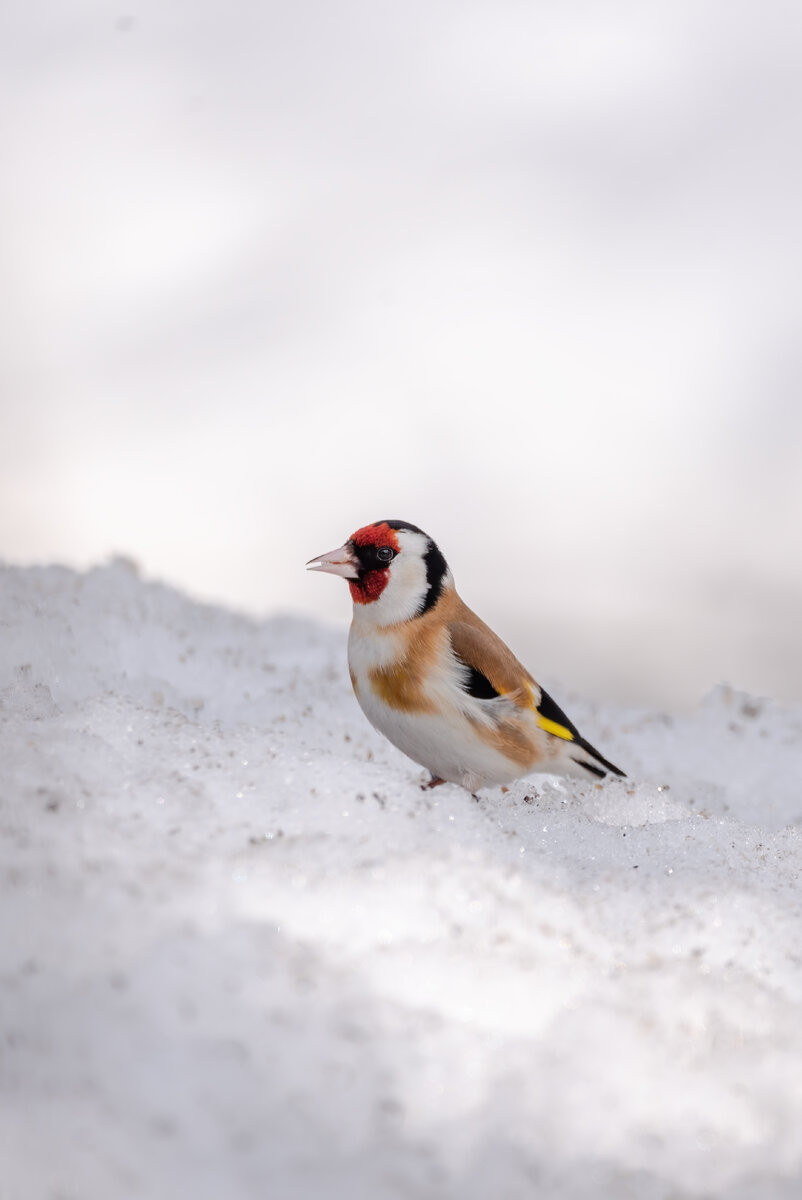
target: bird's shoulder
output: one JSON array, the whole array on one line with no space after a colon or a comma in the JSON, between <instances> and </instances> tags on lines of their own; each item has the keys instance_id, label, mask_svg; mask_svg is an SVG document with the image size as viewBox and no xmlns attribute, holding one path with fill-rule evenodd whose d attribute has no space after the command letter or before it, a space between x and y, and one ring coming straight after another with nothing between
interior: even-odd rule
<instances>
[{"instance_id":1,"label":"bird's shoulder","mask_svg":"<svg viewBox=\"0 0 802 1200\"><path fill-rule=\"evenodd\" d=\"M515 656L503 640L454 593L446 623L452 652L468 669L467 691L478 699L503 698L505 702L512 701L519 714L523 709L534 713L537 726L558 738L586 745L576 727L552 698Z\"/></svg>"},{"instance_id":2,"label":"bird's shoulder","mask_svg":"<svg viewBox=\"0 0 802 1200\"><path fill-rule=\"evenodd\" d=\"M454 593L445 621L452 651L469 669L475 678L479 676L486 680L494 692L500 695L520 696L521 702L527 704L532 703L532 688L539 698L539 690L532 676L516 657L503 640Z\"/></svg>"},{"instance_id":3,"label":"bird's shoulder","mask_svg":"<svg viewBox=\"0 0 802 1200\"><path fill-rule=\"evenodd\" d=\"M503 641L461 598L452 586L443 593L434 607L413 620L389 627L369 638L359 637L352 645L355 660L362 660L368 650L373 674L378 670L384 674L397 669L423 677L442 669L455 657L470 672L466 689L479 698L507 697L522 707L531 707L540 701L541 690L532 676Z\"/></svg>"}]
</instances>

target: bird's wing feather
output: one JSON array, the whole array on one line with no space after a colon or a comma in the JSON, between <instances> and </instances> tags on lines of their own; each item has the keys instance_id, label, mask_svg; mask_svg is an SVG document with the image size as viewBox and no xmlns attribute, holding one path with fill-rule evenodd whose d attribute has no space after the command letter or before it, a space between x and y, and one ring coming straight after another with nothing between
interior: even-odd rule
<instances>
[{"instance_id":1,"label":"bird's wing feather","mask_svg":"<svg viewBox=\"0 0 802 1200\"><path fill-rule=\"evenodd\" d=\"M509 696L523 707L531 706L531 685L536 686L532 677L498 636L457 597L453 609L449 615L448 628L452 648L457 657L466 665L471 673L470 683L480 689L485 697L490 697L490 688L495 695Z\"/></svg>"},{"instance_id":2,"label":"bird's wing feather","mask_svg":"<svg viewBox=\"0 0 802 1200\"><path fill-rule=\"evenodd\" d=\"M448 628L452 649L457 658L469 669L468 691L483 698L521 693L524 698L527 675L501 641L494 634L489 637L460 620L449 624Z\"/></svg>"},{"instance_id":3,"label":"bird's wing feather","mask_svg":"<svg viewBox=\"0 0 802 1200\"><path fill-rule=\"evenodd\" d=\"M468 690L474 695L489 695L478 690L489 683L496 695L508 696L520 707L534 710L538 725L548 733L569 741L578 740L580 736L577 729L548 694L540 687L499 636L494 632L459 599L458 606L448 626L453 651L471 671Z\"/></svg>"},{"instance_id":4,"label":"bird's wing feather","mask_svg":"<svg viewBox=\"0 0 802 1200\"><path fill-rule=\"evenodd\" d=\"M533 678L512 653L503 641L459 599L455 596L447 625L453 652L468 670L465 691L476 698L493 701L498 698L504 701L507 715L511 701L519 710L529 710L541 730L557 738L574 744L612 773L622 776L623 772L606 759L581 735L576 727L552 698ZM593 774L605 774L592 765L576 759Z\"/></svg>"}]
</instances>

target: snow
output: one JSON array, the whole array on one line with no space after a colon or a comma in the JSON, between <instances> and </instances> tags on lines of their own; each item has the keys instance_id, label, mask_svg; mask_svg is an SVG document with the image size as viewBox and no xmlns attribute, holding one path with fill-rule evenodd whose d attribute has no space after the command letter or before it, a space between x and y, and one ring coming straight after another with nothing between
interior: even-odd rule
<instances>
[{"instance_id":1,"label":"snow","mask_svg":"<svg viewBox=\"0 0 802 1200\"><path fill-rule=\"evenodd\" d=\"M62 1200L191 1196L198 1200L552 1197L564 1200L797 1199L802 1188L802 937L802 713L720 687L685 718L591 706L544 679L590 739L631 775L603 785L538 777L473 799L456 786L421 792L420 771L368 727L348 689L344 631L289 617L258 621L191 601L120 560L84 574L58 567L0 570L0 685L3 779L0 831L3 1199Z\"/></svg>"}]
</instances>

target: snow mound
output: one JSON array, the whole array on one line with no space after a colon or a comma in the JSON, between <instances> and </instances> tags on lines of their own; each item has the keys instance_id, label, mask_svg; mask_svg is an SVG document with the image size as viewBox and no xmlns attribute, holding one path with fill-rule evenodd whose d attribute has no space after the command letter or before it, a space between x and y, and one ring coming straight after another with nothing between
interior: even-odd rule
<instances>
[{"instance_id":1,"label":"snow mound","mask_svg":"<svg viewBox=\"0 0 802 1200\"><path fill-rule=\"evenodd\" d=\"M541 777L473 799L455 786L420 792L421 772L368 727L349 691L343 633L291 618L254 622L141 580L132 564L120 561L82 575L63 568L0 568L0 728L3 775L0 833L4 1197L103 1200L122 1196L205 1200L550 1197L562 1200L798 1199L802 1186L802 837L802 714L718 687L696 713L682 718L595 708L552 688L591 741L631 773L627 780L587 785Z\"/></svg>"}]
</instances>

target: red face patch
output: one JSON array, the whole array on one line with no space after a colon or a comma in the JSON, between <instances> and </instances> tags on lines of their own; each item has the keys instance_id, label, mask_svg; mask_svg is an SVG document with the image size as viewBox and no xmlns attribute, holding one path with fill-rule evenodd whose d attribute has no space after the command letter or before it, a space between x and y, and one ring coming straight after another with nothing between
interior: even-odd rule
<instances>
[{"instance_id":1,"label":"red face patch","mask_svg":"<svg viewBox=\"0 0 802 1200\"><path fill-rule=\"evenodd\" d=\"M362 572L359 580L348 580L349 587L354 603L365 604L371 603L378 599L389 581L389 566L385 567L369 567ZM385 524L381 523L366 526L356 531L349 540L359 556L360 549L389 547L399 553L400 548L395 531Z\"/></svg>"},{"instance_id":2,"label":"red face patch","mask_svg":"<svg viewBox=\"0 0 802 1200\"><path fill-rule=\"evenodd\" d=\"M380 597L389 579L389 571L386 569L367 572L361 580L347 580L353 603L365 604L372 603Z\"/></svg>"}]
</instances>

